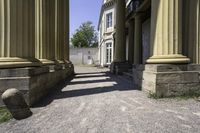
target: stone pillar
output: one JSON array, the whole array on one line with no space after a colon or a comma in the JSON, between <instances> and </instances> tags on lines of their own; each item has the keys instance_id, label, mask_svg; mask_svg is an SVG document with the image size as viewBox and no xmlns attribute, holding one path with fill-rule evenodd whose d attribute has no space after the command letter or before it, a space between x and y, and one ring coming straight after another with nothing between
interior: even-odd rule
<instances>
[{"instance_id":1,"label":"stone pillar","mask_svg":"<svg viewBox=\"0 0 200 133\"><path fill-rule=\"evenodd\" d=\"M151 58L147 60L147 63L165 64L166 63L189 63L190 59L185 56L182 55L182 0L152 0L152 5L151 3L152 8L151 27L151 51L152 57L149 57Z\"/></svg>"},{"instance_id":2,"label":"stone pillar","mask_svg":"<svg viewBox=\"0 0 200 133\"><path fill-rule=\"evenodd\" d=\"M35 1L36 7L36 42L37 50L35 51L36 53L36 57L44 64L54 64L55 58L55 0L37 0Z\"/></svg>"},{"instance_id":3,"label":"stone pillar","mask_svg":"<svg viewBox=\"0 0 200 133\"><path fill-rule=\"evenodd\" d=\"M64 61L68 61L69 59L69 0L56 0L56 60L61 63L64 63Z\"/></svg>"},{"instance_id":4,"label":"stone pillar","mask_svg":"<svg viewBox=\"0 0 200 133\"><path fill-rule=\"evenodd\" d=\"M125 34L125 1L123 0L117 0L116 5L116 42L115 47L114 62L125 62L126 60L126 45L125 41L126 43Z\"/></svg>"},{"instance_id":5,"label":"stone pillar","mask_svg":"<svg viewBox=\"0 0 200 133\"><path fill-rule=\"evenodd\" d=\"M63 15L64 19L64 49L63 47L64 53L64 60L69 61L69 35L70 37L69 32L69 0L64 0L64 17Z\"/></svg>"},{"instance_id":6,"label":"stone pillar","mask_svg":"<svg viewBox=\"0 0 200 133\"><path fill-rule=\"evenodd\" d=\"M198 40L199 32L198 28L199 26L199 0L185 0L183 4L184 22L183 29L183 46L184 54L188 56L190 58L191 62L192 63L199 64L200 62L200 57L199 59L200 54L199 43L199 38Z\"/></svg>"},{"instance_id":7,"label":"stone pillar","mask_svg":"<svg viewBox=\"0 0 200 133\"><path fill-rule=\"evenodd\" d=\"M198 0L198 22L197 20L198 24L197 22L198 26L198 37L197 35L198 41L198 64L200 64L200 0Z\"/></svg>"},{"instance_id":8,"label":"stone pillar","mask_svg":"<svg viewBox=\"0 0 200 133\"><path fill-rule=\"evenodd\" d=\"M35 31L34 33L35 25L35 18L34 20L35 14L35 5L34 0L2 0L0 2L0 68L17 67L32 66L36 66L40 65L39 61L35 59Z\"/></svg>"},{"instance_id":9,"label":"stone pillar","mask_svg":"<svg viewBox=\"0 0 200 133\"><path fill-rule=\"evenodd\" d=\"M135 19L135 27L134 42L134 64L141 64L142 62L142 22L141 17L140 15L142 14L136 14Z\"/></svg>"},{"instance_id":10,"label":"stone pillar","mask_svg":"<svg viewBox=\"0 0 200 133\"><path fill-rule=\"evenodd\" d=\"M135 63L134 62L134 24L135 26L134 20L130 20L129 23L129 37L128 52L128 62L131 64Z\"/></svg>"}]
</instances>

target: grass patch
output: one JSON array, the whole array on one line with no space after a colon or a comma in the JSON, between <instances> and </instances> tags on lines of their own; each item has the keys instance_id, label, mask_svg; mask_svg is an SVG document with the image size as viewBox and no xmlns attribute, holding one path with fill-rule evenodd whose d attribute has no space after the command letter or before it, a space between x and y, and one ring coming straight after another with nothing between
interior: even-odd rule
<instances>
[{"instance_id":1,"label":"grass patch","mask_svg":"<svg viewBox=\"0 0 200 133\"><path fill-rule=\"evenodd\" d=\"M0 107L0 124L4 122L6 122L10 120L11 118L12 120L12 115L10 113L7 109L8 108L2 107Z\"/></svg>"},{"instance_id":2,"label":"grass patch","mask_svg":"<svg viewBox=\"0 0 200 133\"><path fill-rule=\"evenodd\" d=\"M194 99L195 100L200 101L200 95L192 92L184 94L180 96L157 96L156 93L154 93L150 91L149 90L148 97L148 98L157 99L163 99L163 98L167 99L171 99L184 100Z\"/></svg>"}]
</instances>

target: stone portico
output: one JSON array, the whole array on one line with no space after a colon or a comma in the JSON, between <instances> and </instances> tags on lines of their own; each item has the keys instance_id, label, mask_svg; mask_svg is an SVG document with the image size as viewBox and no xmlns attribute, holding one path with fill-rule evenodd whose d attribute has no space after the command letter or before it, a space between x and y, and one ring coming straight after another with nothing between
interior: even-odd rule
<instances>
[{"instance_id":1,"label":"stone portico","mask_svg":"<svg viewBox=\"0 0 200 133\"><path fill-rule=\"evenodd\" d=\"M6 90L10 88L15 88L21 90L25 94L27 102L31 105L38 101L43 96L53 87L59 82L65 79L70 76L73 72L73 66L69 60L69 0L1 0L0 3L0 95Z\"/></svg>"},{"instance_id":2,"label":"stone portico","mask_svg":"<svg viewBox=\"0 0 200 133\"><path fill-rule=\"evenodd\" d=\"M128 63L134 66L132 68L133 81L136 86L149 93L154 94L159 97L161 97L200 94L200 81L199 77L200 69L200 53L199 48L200 44L199 7L200 3L199 0L130 0L127 7L125 5L126 1L116 0L116 15L118 16L116 22L116 32L115 55L113 64L116 64L111 69L112 72L121 71L119 72L127 71L128 67ZM124 29L128 28L128 51L126 51L126 42ZM126 15L126 22L122 21ZM128 58L126 58L126 53L128 54Z\"/></svg>"}]
</instances>

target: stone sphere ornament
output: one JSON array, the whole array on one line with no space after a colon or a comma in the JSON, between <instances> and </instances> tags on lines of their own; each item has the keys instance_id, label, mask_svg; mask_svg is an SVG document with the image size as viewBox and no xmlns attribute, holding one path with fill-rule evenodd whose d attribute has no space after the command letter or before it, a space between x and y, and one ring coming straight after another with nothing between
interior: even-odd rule
<instances>
[{"instance_id":1,"label":"stone sphere ornament","mask_svg":"<svg viewBox=\"0 0 200 133\"><path fill-rule=\"evenodd\" d=\"M19 120L27 118L32 115L32 113L29 107L25 101L25 100L22 93L18 90L13 88L11 89L9 89L5 91L2 95L2 99L4 103L12 115L16 120Z\"/></svg>"}]
</instances>

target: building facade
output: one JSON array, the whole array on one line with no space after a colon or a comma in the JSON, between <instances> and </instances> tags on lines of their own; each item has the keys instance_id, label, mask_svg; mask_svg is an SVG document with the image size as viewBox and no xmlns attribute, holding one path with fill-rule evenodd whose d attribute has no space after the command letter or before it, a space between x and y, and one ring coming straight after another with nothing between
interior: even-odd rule
<instances>
[{"instance_id":1,"label":"building facade","mask_svg":"<svg viewBox=\"0 0 200 133\"><path fill-rule=\"evenodd\" d=\"M200 35L199 8L200 4L199 0L125 0L127 1L119 0L113 0L115 7L116 17L114 40L114 54L113 61L111 65L111 73L123 73L126 71L131 71L134 83L136 87L159 97L163 97L193 94L200 94L200 81L199 77L200 69Z\"/></svg>"},{"instance_id":2,"label":"building facade","mask_svg":"<svg viewBox=\"0 0 200 133\"><path fill-rule=\"evenodd\" d=\"M115 23L115 6L115 2L111 0L104 0L103 3L101 10L101 14L100 15L98 28L99 32L99 57L100 65L103 66L109 66L113 60L114 52L114 40L113 35L115 31L114 29Z\"/></svg>"},{"instance_id":3,"label":"building facade","mask_svg":"<svg viewBox=\"0 0 200 133\"><path fill-rule=\"evenodd\" d=\"M25 95L27 102L31 105L38 101L42 97L53 87L59 82L65 79L70 76L73 72L73 66L69 60L69 0L1 0L0 3L0 78L0 95L6 90L10 88L15 88L21 90Z\"/></svg>"}]
</instances>

